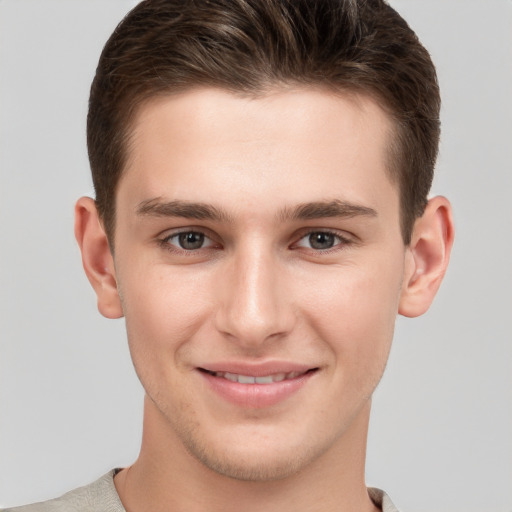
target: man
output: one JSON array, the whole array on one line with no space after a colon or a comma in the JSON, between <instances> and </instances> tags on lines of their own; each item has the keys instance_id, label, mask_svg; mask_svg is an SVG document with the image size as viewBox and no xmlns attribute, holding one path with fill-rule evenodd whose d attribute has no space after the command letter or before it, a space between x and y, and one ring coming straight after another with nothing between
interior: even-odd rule
<instances>
[{"instance_id":1,"label":"man","mask_svg":"<svg viewBox=\"0 0 512 512\"><path fill-rule=\"evenodd\" d=\"M450 205L443 197L428 200L439 136L439 96L434 68L427 53L399 15L383 2L281 0L179 1L149 0L138 5L119 25L103 51L92 87L88 120L88 148L97 199L83 198L77 202L75 231L87 276L96 291L100 313L109 318L125 317L130 348L135 368L146 392L143 441L139 458L131 467L113 471L96 482L50 502L29 506L27 510L299 510L353 511L396 510L384 492L366 488L364 480L365 447L372 393L381 378L390 348L396 315L419 316L429 308L446 269L453 239Z\"/></svg>"}]
</instances>

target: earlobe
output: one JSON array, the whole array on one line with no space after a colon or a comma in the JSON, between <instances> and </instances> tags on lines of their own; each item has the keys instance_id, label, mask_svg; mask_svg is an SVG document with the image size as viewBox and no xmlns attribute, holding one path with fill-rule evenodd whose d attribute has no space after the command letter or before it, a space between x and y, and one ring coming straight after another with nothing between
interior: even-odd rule
<instances>
[{"instance_id":1,"label":"earlobe","mask_svg":"<svg viewBox=\"0 0 512 512\"><path fill-rule=\"evenodd\" d=\"M416 222L414 227L410 246L407 248L404 277L398 313L408 317L415 317L424 314L430 306L437 292L446 271L454 238L454 229L451 206L446 198L439 196L429 201L424 213Z\"/></svg>"},{"instance_id":2,"label":"earlobe","mask_svg":"<svg viewBox=\"0 0 512 512\"><path fill-rule=\"evenodd\" d=\"M108 318L119 318L123 316L122 306L117 286L114 263L106 235L100 220L94 200L87 197L82 197L77 202L75 208L75 236L81 251L84 270L97 295L98 309L102 315Z\"/></svg>"}]
</instances>

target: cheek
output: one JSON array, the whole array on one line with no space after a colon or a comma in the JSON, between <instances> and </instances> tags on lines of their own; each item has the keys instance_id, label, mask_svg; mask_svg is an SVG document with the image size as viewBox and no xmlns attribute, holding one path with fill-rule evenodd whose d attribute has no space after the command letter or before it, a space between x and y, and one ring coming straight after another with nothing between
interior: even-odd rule
<instances>
[{"instance_id":1,"label":"cheek","mask_svg":"<svg viewBox=\"0 0 512 512\"><path fill-rule=\"evenodd\" d=\"M310 299L304 316L335 357L338 364L342 364L345 368L355 369L354 375L364 371L378 372L383 370L392 340L400 293L402 268L399 264L390 265L382 261L372 266L355 266L338 269L325 279L323 283L317 281L308 292ZM378 269L386 269L384 273Z\"/></svg>"},{"instance_id":2,"label":"cheek","mask_svg":"<svg viewBox=\"0 0 512 512\"><path fill-rule=\"evenodd\" d=\"M131 354L138 373L150 373L165 379L168 365L161 364L164 361L179 363L181 359L177 357L204 322L209 302L200 292L199 285L204 291L204 277L188 275L186 271L176 272L165 264L151 268L131 269L132 273L125 276L121 275L121 294L128 338Z\"/></svg>"}]
</instances>

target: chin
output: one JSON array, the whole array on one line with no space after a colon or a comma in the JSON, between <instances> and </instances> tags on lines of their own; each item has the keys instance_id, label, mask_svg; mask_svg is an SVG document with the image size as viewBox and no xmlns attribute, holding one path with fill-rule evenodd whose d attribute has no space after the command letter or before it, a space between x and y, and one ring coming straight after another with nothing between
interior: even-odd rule
<instances>
[{"instance_id":1,"label":"chin","mask_svg":"<svg viewBox=\"0 0 512 512\"><path fill-rule=\"evenodd\" d=\"M216 473L232 479L241 481L262 482L280 480L285 479L299 472L302 467L307 464L306 461L294 454L293 456L286 456L282 453L280 457L272 456L265 457L263 453L255 460L253 455L241 454L229 454L223 453L222 456L199 449L190 452L205 466Z\"/></svg>"},{"instance_id":2,"label":"chin","mask_svg":"<svg viewBox=\"0 0 512 512\"><path fill-rule=\"evenodd\" d=\"M228 443L220 443L210 442L202 435L195 435L190 435L181 440L189 453L210 470L220 475L236 480L258 482L281 480L295 475L325 451L322 447L316 447L305 448L306 443L284 446L283 440L279 441L275 438L270 442L260 437L256 439L246 438L237 441L233 439Z\"/></svg>"}]
</instances>

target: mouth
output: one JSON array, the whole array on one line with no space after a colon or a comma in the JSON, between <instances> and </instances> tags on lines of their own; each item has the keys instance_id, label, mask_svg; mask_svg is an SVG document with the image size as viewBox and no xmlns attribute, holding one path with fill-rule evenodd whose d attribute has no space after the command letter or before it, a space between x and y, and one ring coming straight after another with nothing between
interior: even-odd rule
<instances>
[{"instance_id":1,"label":"mouth","mask_svg":"<svg viewBox=\"0 0 512 512\"><path fill-rule=\"evenodd\" d=\"M320 368L277 368L273 369L260 367L261 368L232 368L230 372L220 368L211 369L197 368L213 394L223 400L243 409L267 408L285 403L299 392L319 372Z\"/></svg>"},{"instance_id":2,"label":"mouth","mask_svg":"<svg viewBox=\"0 0 512 512\"><path fill-rule=\"evenodd\" d=\"M231 382L243 384L270 384L297 379L302 377L310 373L316 372L319 368L313 368L303 371L280 372L262 376L245 375L241 374L219 371L211 371L200 367L199 370L208 374L214 377L225 379Z\"/></svg>"}]
</instances>

